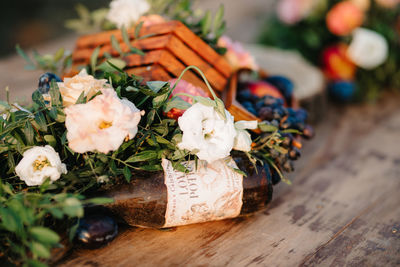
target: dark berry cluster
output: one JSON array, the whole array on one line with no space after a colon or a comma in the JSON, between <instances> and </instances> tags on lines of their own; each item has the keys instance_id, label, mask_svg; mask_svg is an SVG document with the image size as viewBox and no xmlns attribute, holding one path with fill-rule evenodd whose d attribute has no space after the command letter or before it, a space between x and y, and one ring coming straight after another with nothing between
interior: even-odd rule
<instances>
[{"instance_id":1,"label":"dark berry cluster","mask_svg":"<svg viewBox=\"0 0 400 267\"><path fill-rule=\"evenodd\" d=\"M242 105L242 106L262 120L265 124L275 126L278 130L281 136L281 142L279 146L285 149L286 153L273 149L270 149L269 153L275 164L279 169L281 171L289 172L293 171L293 160L297 160L300 156L300 152L301 144L300 139L303 138L308 139L314 137L314 131L312 127L306 123L308 115L304 109L300 108L296 109L291 107L286 107L284 102L288 103L286 94L279 88L285 100L268 95L261 97L252 94L250 90L244 86L244 88L238 92L237 99ZM280 182L280 175L274 168L270 168L273 184ZM291 132L285 131L286 130L296 130Z\"/></svg>"}]
</instances>

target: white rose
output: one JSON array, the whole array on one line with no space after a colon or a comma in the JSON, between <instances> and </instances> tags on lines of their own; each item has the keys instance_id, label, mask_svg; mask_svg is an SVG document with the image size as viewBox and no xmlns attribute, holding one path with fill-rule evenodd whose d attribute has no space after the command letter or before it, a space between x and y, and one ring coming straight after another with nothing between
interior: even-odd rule
<instances>
[{"instance_id":1,"label":"white rose","mask_svg":"<svg viewBox=\"0 0 400 267\"><path fill-rule=\"evenodd\" d=\"M82 69L79 74L76 75L71 78L65 78L63 82L58 82L57 84L61 93L63 101L63 105L66 107L75 104L82 92L84 92L84 95L89 99L101 90L105 88L111 89L111 86L108 84L106 79L95 79L92 75L88 75L85 69Z\"/></svg>"},{"instance_id":2,"label":"white rose","mask_svg":"<svg viewBox=\"0 0 400 267\"><path fill-rule=\"evenodd\" d=\"M204 105L200 103L196 103L184 112L184 113L178 120L178 124L183 132L182 141L177 145L181 149L186 149L195 153L201 160L205 160L210 163L216 160L224 158L229 155L233 147L236 132L232 115L225 109L226 120L212 107Z\"/></svg>"},{"instance_id":3,"label":"white rose","mask_svg":"<svg viewBox=\"0 0 400 267\"><path fill-rule=\"evenodd\" d=\"M59 155L51 146L47 145L44 147L40 147L38 146L31 148L24 152L22 160L18 164L15 169L17 175L29 186L41 185L46 179L46 178L50 178L51 181L55 181L59 179L62 173L65 174L67 173L66 165L61 162Z\"/></svg>"},{"instance_id":4,"label":"white rose","mask_svg":"<svg viewBox=\"0 0 400 267\"><path fill-rule=\"evenodd\" d=\"M255 129L259 126L257 121L239 121L235 123L236 135L234 140L234 144L233 149L242 151L247 152L251 150L251 143L252 145L251 135L245 130L248 129Z\"/></svg>"},{"instance_id":5,"label":"white rose","mask_svg":"<svg viewBox=\"0 0 400 267\"><path fill-rule=\"evenodd\" d=\"M110 4L110 9L106 17L108 20L117 25L118 28L122 28L122 26L129 27L133 25L142 15L149 11L150 6L146 0L113 0Z\"/></svg>"},{"instance_id":6,"label":"white rose","mask_svg":"<svg viewBox=\"0 0 400 267\"><path fill-rule=\"evenodd\" d=\"M347 51L348 56L356 65L365 69L372 69L376 67L385 62L388 56L388 44L385 38L377 32L363 28L359 28L353 31L353 39Z\"/></svg>"},{"instance_id":7,"label":"white rose","mask_svg":"<svg viewBox=\"0 0 400 267\"><path fill-rule=\"evenodd\" d=\"M109 152L118 149L125 139L132 139L136 134L138 130L138 124L144 112L137 109L135 105L126 99L119 99L114 90L104 89L101 95L96 96L93 100L86 103L73 105L65 109L66 119L65 123L67 130L67 137L69 146L74 152L83 153L90 151L97 151L105 154Z\"/></svg>"}]
</instances>

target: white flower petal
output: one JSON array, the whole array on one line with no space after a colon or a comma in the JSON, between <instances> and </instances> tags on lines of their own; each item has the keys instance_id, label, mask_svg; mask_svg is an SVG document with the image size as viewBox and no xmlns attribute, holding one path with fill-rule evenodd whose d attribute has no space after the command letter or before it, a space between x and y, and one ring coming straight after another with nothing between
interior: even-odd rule
<instances>
[{"instance_id":1,"label":"white flower petal","mask_svg":"<svg viewBox=\"0 0 400 267\"><path fill-rule=\"evenodd\" d=\"M128 27L132 26L142 15L149 11L150 6L146 0L113 0L110 4L110 9L106 17L107 19L116 24L118 28L122 28L123 26Z\"/></svg>"},{"instance_id":2,"label":"white flower petal","mask_svg":"<svg viewBox=\"0 0 400 267\"><path fill-rule=\"evenodd\" d=\"M201 160L205 160L210 163L214 161L225 157L229 155L232 149L234 140L236 133L234 126L232 114L225 110L227 120L222 119L213 107L207 106L200 103L196 103L186 110L182 116L178 118L178 123L182 131L183 131L182 140L177 146L181 149L186 149L190 151L197 151L196 154Z\"/></svg>"},{"instance_id":3,"label":"white flower petal","mask_svg":"<svg viewBox=\"0 0 400 267\"><path fill-rule=\"evenodd\" d=\"M353 35L353 39L347 51L348 57L358 66L367 69L371 69L375 68L385 62L388 56L388 44L386 40L383 36L376 32L363 28L359 28L354 31Z\"/></svg>"},{"instance_id":4,"label":"white flower petal","mask_svg":"<svg viewBox=\"0 0 400 267\"><path fill-rule=\"evenodd\" d=\"M15 169L17 175L29 186L41 185L46 179L46 178L50 178L51 181L55 181L59 179L62 173L66 174L67 170L65 164L61 163L60 157L53 147L46 145L45 147L41 147L37 146L30 149L24 152L22 160L18 164ZM39 160L44 159L49 162L44 166L35 170L34 167L35 161Z\"/></svg>"}]
</instances>

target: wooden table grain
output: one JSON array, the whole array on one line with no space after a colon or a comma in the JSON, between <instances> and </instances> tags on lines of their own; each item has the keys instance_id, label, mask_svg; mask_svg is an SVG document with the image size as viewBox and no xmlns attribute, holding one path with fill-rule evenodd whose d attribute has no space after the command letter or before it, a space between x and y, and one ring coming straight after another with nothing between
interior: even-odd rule
<instances>
[{"instance_id":1,"label":"wooden table grain","mask_svg":"<svg viewBox=\"0 0 400 267\"><path fill-rule=\"evenodd\" d=\"M57 265L62 266L321 266L394 266L400 263L400 96L387 95L375 105L366 104L343 107L331 107L323 122L317 126L317 137L307 144L303 152L303 157L297 164L297 170L290 178L294 181L292 186L281 184L275 188L274 198L269 208L251 217L226 220L178 227L168 231L163 231L154 229L124 228L118 237L107 246L96 250L75 250L68 257Z\"/></svg>"}]
</instances>

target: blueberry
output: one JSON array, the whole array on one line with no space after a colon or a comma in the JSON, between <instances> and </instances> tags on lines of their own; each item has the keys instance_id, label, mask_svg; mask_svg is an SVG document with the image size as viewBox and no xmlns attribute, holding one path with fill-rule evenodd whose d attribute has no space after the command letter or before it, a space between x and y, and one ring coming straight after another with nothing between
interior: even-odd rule
<instances>
[{"instance_id":1,"label":"blueberry","mask_svg":"<svg viewBox=\"0 0 400 267\"><path fill-rule=\"evenodd\" d=\"M256 110L260 110L264 105L264 101L262 100L260 100L256 102L255 106Z\"/></svg>"},{"instance_id":2,"label":"blueberry","mask_svg":"<svg viewBox=\"0 0 400 267\"><path fill-rule=\"evenodd\" d=\"M259 111L259 116L261 120L265 120L269 121L273 119L273 113L274 115L272 108L268 107L262 107Z\"/></svg>"},{"instance_id":3,"label":"blueberry","mask_svg":"<svg viewBox=\"0 0 400 267\"><path fill-rule=\"evenodd\" d=\"M305 122L307 119L308 115L307 111L301 108L295 111L295 115L298 121L300 121Z\"/></svg>"},{"instance_id":4,"label":"blueberry","mask_svg":"<svg viewBox=\"0 0 400 267\"><path fill-rule=\"evenodd\" d=\"M256 116L258 115L256 110L252 107L246 109L251 113Z\"/></svg>"},{"instance_id":5,"label":"blueberry","mask_svg":"<svg viewBox=\"0 0 400 267\"><path fill-rule=\"evenodd\" d=\"M331 97L335 100L341 102L347 102L351 101L353 97L356 90L356 86L355 86L354 82L350 81L338 80L340 81L335 81L330 83L328 86L328 90Z\"/></svg>"},{"instance_id":6,"label":"blueberry","mask_svg":"<svg viewBox=\"0 0 400 267\"><path fill-rule=\"evenodd\" d=\"M253 104L252 103L248 101L243 101L245 102L242 102L243 107L247 109L247 110L251 108L254 109Z\"/></svg>"},{"instance_id":7,"label":"blueberry","mask_svg":"<svg viewBox=\"0 0 400 267\"><path fill-rule=\"evenodd\" d=\"M269 76L264 80L270 83L280 90L280 91L283 95L289 106L292 104L292 101L294 89L294 85L292 81L285 77L281 76Z\"/></svg>"},{"instance_id":8,"label":"blueberry","mask_svg":"<svg viewBox=\"0 0 400 267\"><path fill-rule=\"evenodd\" d=\"M85 212L85 216L80 220L79 225L77 229L76 235L76 239L81 246L89 248L97 248L106 244L113 240L117 236L118 232L118 226L114 219L113 219L112 215L107 214L100 210L93 212Z\"/></svg>"},{"instance_id":9,"label":"blueberry","mask_svg":"<svg viewBox=\"0 0 400 267\"><path fill-rule=\"evenodd\" d=\"M57 75L48 72L40 76L38 86L38 91L42 94L46 94L49 92L52 79L53 80L55 80L55 82L62 82L62 81Z\"/></svg>"},{"instance_id":10,"label":"blueberry","mask_svg":"<svg viewBox=\"0 0 400 267\"><path fill-rule=\"evenodd\" d=\"M240 101L244 101L249 100L251 99L252 95L250 91L251 90L246 89L244 90L242 90L238 92L238 98Z\"/></svg>"}]
</instances>

